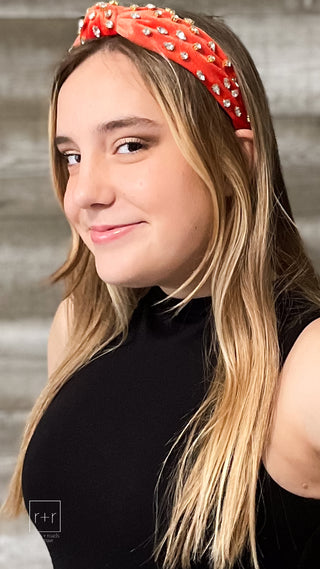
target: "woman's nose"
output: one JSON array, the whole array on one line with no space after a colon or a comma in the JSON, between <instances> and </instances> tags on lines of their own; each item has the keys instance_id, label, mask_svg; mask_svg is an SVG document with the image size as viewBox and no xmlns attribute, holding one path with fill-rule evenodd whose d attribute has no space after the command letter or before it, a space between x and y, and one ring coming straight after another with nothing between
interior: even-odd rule
<instances>
[{"instance_id":1,"label":"woman's nose","mask_svg":"<svg viewBox=\"0 0 320 569\"><path fill-rule=\"evenodd\" d=\"M95 157L85 158L82 157L78 167L78 172L76 182L73 189L73 199L79 208L86 209L99 205L104 205L104 206L112 204L115 198L115 189L108 175L107 168L102 159L99 159Z\"/></svg>"}]
</instances>

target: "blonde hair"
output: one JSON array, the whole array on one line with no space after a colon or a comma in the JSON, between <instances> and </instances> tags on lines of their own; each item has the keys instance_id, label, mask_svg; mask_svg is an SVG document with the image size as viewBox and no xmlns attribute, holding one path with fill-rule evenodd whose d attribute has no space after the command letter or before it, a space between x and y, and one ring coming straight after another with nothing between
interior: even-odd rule
<instances>
[{"instance_id":1,"label":"blonde hair","mask_svg":"<svg viewBox=\"0 0 320 569\"><path fill-rule=\"evenodd\" d=\"M158 507L154 553L156 561L162 558L163 569L186 568L206 554L216 569L230 568L248 547L255 569L258 565L255 541L256 494L259 466L269 435L280 365L275 304L279 295L293 290L309 300L314 307L320 307L319 279L306 252L294 221L282 175L276 142L266 96L260 78L249 54L237 37L220 19L179 10L180 17L190 17L221 45L233 63L250 118L255 144L255 166L251 169L229 118L199 80L181 66L160 55L142 48L119 36L93 41L72 51L58 67L53 86L50 119L50 132L53 180L56 193L62 207L68 172L54 145L57 97L62 84L78 65L99 50L118 51L130 58L163 111L178 147L207 187L213 206L212 235L202 262L184 284L192 284L201 277L196 287L178 306L183 307L209 277L211 285L213 327L211 331L211 345L206 354L207 393L199 408L176 439L169 453L178 450L179 454L166 489L162 506ZM65 280L65 297L70 309L69 340L64 361L50 378L35 403L25 428L16 467L11 479L8 496L1 509L2 513L14 516L24 509L21 485L21 475L26 449L37 425L51 401L73 373L104 348L104 353L117 349L126 338L131 317L139 300L151 288L133 289L103 283L97 274L93 256L72 228L72 245L67 260L52 276L52 281ZM169 516L162 536L159 520L163 514ZM227 183L233 194L226 199L224 191ZM178 296L182 285L171 296ZM213 356L218 359L213 370Z\"/></svg>"}]
</instances>

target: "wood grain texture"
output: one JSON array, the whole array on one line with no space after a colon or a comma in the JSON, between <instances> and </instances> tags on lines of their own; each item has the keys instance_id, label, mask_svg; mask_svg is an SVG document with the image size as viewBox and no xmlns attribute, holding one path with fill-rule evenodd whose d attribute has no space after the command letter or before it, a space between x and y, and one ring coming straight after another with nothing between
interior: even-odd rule
<instances>
[{"instance_id":1,"label":"wood grain texture","mask_svg":"<svg viewBox=\"0 0 320 569\"><path fill-rule=\"evenodd\" d=\"M320 76L318 62L320 58L320 15L288 13L284 15L268 14L251 15L249 18L243 15L229 15L226 20L248 48L257 66L265 85L273 114L291 116L299 114L320 116ZM5 116L12 105L37 104L48 101L53 71L57 63L70 46L76 34L76 21L64 19L40 19L33 22L21 19L2 20L0 22L0 67L2 71L2 78L0 84L0 100L1 114Z\"/></svg>"},{"instance_id":2,"label":"wood grain texture","mask_svg":"<svg viewBox=\"0 0 320 569\"><path fill-rule=\"evenodd\" d=\"M263 0L214 0L197 0L197 12L216 13L220 15L227 14L244 14L246 15L272 13L271 14L294 13L320 13L320 0L270 0L266 2ZM29 18L41 18L45 17L50 18L64 17L69 18L84 14L87 7L94 4L94 1L87 0L70 0L66 2L63 0L56 0L53 2L50 0L2 0L0 6L0 18L14 18L18 17ZM173 0L163 3L162 1L159 5L172 7L177 10L184 7L190 9L194 8L194 2L191 0ZM125 1L120 4L128 6L133 2ZM138 5L144 6L147 2L138 2Z\"/></svg>"}]
</instances>

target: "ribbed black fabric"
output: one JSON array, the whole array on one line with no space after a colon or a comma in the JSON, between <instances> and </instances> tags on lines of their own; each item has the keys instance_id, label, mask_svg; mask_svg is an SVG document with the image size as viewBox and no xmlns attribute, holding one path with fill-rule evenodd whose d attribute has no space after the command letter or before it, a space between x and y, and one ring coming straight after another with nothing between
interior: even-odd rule
<instances>
[{"instance_id":1,"label":"ribbed black fabric","mask_svg":"<svg viewBox=\"0 0 320 569\"><path fill-rule=\"evenodd\" d=\"M156 569L156 564L151 560L154 526L154 491L161 465L171 447L174 436L178 434L196 409L206 392L203 370L203 340L208 337L211 301L210 297L194 299L174 318L163 313L166 307L175 305L175 301L155 307L153 303L166 297L161 288L153 286L135 309L126 343L113 352L95 359L73 375L52 401L39 423L27 449L22 475L23 495L28 510L29 500L61 500L61 531L53 534L43 534L55 569ZM280 488L267 474L261 465L262 499L258 500L258 545L262 569L315 569L320 567L320 550L317 538L320 531L320 501L298 497ZM280 341L284 359L298 335L307 324L320 315L320 311L298 321L290 333L290 342L280 321ZM278 306L279 318L289 318L282 306ZM210 569L206 562L194 566L200 569ZM244 556L245 569L250 567Z\"/></svg>"}]
</instances>

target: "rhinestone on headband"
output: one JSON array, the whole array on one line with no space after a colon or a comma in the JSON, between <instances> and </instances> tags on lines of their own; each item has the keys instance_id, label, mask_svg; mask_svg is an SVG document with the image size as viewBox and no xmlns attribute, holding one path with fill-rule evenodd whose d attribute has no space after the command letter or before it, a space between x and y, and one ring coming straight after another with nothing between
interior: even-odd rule
<instances>
[{"instance_id":1,"label":"rhinestone on headband","mask_svg":"<svg viewBox=\"0 0 320 569\"><path fill-rule=\"evenodd\" d=\"M164 42L164 44L163 44L166 48L167 50L172 51L176 48L175 47L173 43L169 42Z\"/></svg>"},{"instance_id":2,"label":"rhinestone on headband","mask_svg":"<svg viewBox=\"0 0 320 569\"><path fill-rule=\"evenodd\" d=\"M96 38L100 38L101 36L101 31L99 27L95 26L94 25L92 29L93 31L93 32L96 37Z\"/></svg>"},{"instance_id":3,"label":"rhinestone on headband","mask_svg":"<svg viewBox=\"0 0 320 569\"><path fill-rule=\"evenodd\" d=\"M167 35L168 34L168 30L162 27L157 27L157 29L159 32L159 33Z\"/></svg>"},{"instance_id":4,"label":"rhinestone on headband","mask_svg":"<svg viewBox=\"0 0 320 569\"><path fill-rule=\"evenodd\" d=\"M202 71L200 70L198 70L197 73L198 78L202 81L205 81L206 79L206 78Z\"/></svg>"},{"instance_id":5,"label":"rhinestone on headband","mask_svg":"<svg viewBox=\"0 0 320 569\"><path fill-rule=\"evenodd\" d=\"M84 19L82 17L80 20L79 18L78 25L78 33L79 35L83 27L84 23Z\"/></svg>"},{"instance_id":6,"label":"rhinestone on headband","mask_svg":"<svg viewBox=\"0 0 320 569\"><path fill-rule=\"evenodd\" d=\"M187 40L186 36L183 31L179 30L176 32L176 36L180 39L185 41Z\"/></svg>"}]
</instances>

